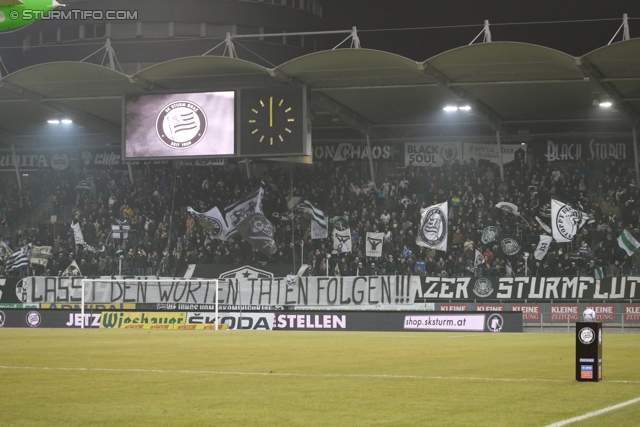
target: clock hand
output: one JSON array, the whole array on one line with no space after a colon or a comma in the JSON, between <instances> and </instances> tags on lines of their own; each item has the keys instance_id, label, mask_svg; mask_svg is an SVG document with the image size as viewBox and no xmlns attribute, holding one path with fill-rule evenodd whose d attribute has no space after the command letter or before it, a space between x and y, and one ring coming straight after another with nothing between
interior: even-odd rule
<instances>
[{"instance_id":1,"label":"clock hand","mask_svg":"<svg viewBox=\"0 0 640 427\"><path fill-rule=\"evenodd\" d=\"M273 127L273 97L270 97L270 127Z\"/></svg>"}]
</instances>

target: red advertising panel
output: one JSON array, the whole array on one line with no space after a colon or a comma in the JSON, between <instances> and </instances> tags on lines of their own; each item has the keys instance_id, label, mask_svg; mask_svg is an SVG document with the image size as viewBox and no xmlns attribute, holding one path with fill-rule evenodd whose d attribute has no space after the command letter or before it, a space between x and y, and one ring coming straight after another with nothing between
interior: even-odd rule
<instances>
[{"instance_id":1,"label":"red advertising panel","mask_svg":"<svg viewBox=\"0 0 640 427\"><path fill-rule=\"evenodd\" d=\"M440 304L439 309L441 311L468 311L468 304Z\"/></svg>"},{"instance_id":2,"label":"red advertising panel","mask_svg":"<svg viewBox=\"0 0 640 427\"><path fill-rule=\"evenodd\" d=\"M541 317L541 309L539 305L535 304L511 304L511 311L519 311L523 313L523 321L540 321Z\"/></svg>"},{"instance_id":3,"label":"red advertising panel","mask_svg":"<svg viewBox=\"0 0 640 427\"><path fill-rule=\"evenodd\" d=\"M578 321L580 318L579 305L575 304L550 304L550 321Z\"/></svg>"},{"instance_id":4,"label":"red advertising panel","mask_svg":"<svg viewBox=\"0 0 640 427\"><path fill-rule=\"evenodd\" d=\"M499 311L505 311L505 305L503 304L476 304L476 311L494 312Z\"/></svg>"},{"instance_id":5,"label":"red advertising panel","mask_svg":"<svg viewBox=\"0 0 640 427\"><path fill-rule=\"evenodd\" d=\"M624 318L625 322L640 322L640 305L625 305L624 310Z\"/></svg>"},{"instance_id":6,"label":"red advertising panel","mask_svg":"<svg viewBox=\"0 0 640 427\"><path fill-rule=\"evenodd\" d=\"M599 305L591 304L585 306L585 309L590 308L594 310L596 314L596 322L610 322L615 320L615 305Z\"/></svg>"}]
</instances>

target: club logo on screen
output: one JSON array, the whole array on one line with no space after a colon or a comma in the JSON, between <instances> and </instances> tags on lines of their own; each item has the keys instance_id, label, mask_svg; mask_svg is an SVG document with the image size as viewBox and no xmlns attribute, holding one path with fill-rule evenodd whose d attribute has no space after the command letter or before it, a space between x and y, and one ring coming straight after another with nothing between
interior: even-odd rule
<instances>
[{"instance_id":1,"label":"club logo on screen","mask_svg":"<svg viewBox=\"0 0 640 427\"><path fill-rule=\"evenodd\" d=\"M161 141L168 146L175 149L184 149L192 147L202 140L207 130L207 118L201 107L194 103L189 101L176 101L164 107L158 115L156 122L156 132Z\"/></svg>"}]
</instances>

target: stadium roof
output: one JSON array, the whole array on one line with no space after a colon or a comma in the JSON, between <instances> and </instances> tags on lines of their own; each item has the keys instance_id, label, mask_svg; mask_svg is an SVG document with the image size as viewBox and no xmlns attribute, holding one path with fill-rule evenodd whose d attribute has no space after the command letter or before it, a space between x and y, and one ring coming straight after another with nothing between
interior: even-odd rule
<instances>
[{"instance_id":1,"label":"stadium roof","mask_svg":"<svg viewBox=\"0 0 640 427\"><path fill-rule=\"evenodd\" d=\"M102 66L78 62L46 63L21 70L0 79L0 142L6 147L43 147L61 135L67 144L120 144L123 95L137 93L206 91L299 83L309 85L313 109L313 142L361 140L366 132L375 140L391 142L462 140L494 142L496 131L500 131L503 141L526 141L555 137L601 137L630 136L632 122L637 124L640 112L640 38L608 45L578 58L542 46L508 42L481 43L457 48L420 62L386 52L363 49L339 49L314 53L269 69L241 59L209 56L183 58L161 63L130 77ZM69 134L56 134L46 122L53 117L71 117L78 126ZM450 105L471 105L472 111L443 112L443 106ZM597 101L609 97L615 106L607 111L597 106Z\"/></svg>"}]
</instances>

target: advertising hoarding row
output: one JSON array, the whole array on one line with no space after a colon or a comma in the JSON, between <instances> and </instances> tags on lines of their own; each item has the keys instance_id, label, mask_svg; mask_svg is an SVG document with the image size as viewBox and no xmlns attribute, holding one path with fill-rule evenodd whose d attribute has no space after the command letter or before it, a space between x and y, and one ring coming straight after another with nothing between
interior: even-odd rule
<instances>
[{"instance_id":1,"label":"advertising hoarding row","mask_svg":"<svg viewBox=\"0 0 640 427\"><path fill-rule=\"evenodd\" d=\"M424 331L473 332L523 332L522 316L521 312L499 312L440 313L409 312L319 311L311 313L291 312L223 313L219 315L219 324L215 322L215 313L207 312L136 312L108 311L83 314L77 311L63 310L0 310L0 327L51 328L82 328L170 330L204 330L208 329L253 330L295 330L318 331Z\"/></svg>"}]
</instances>

